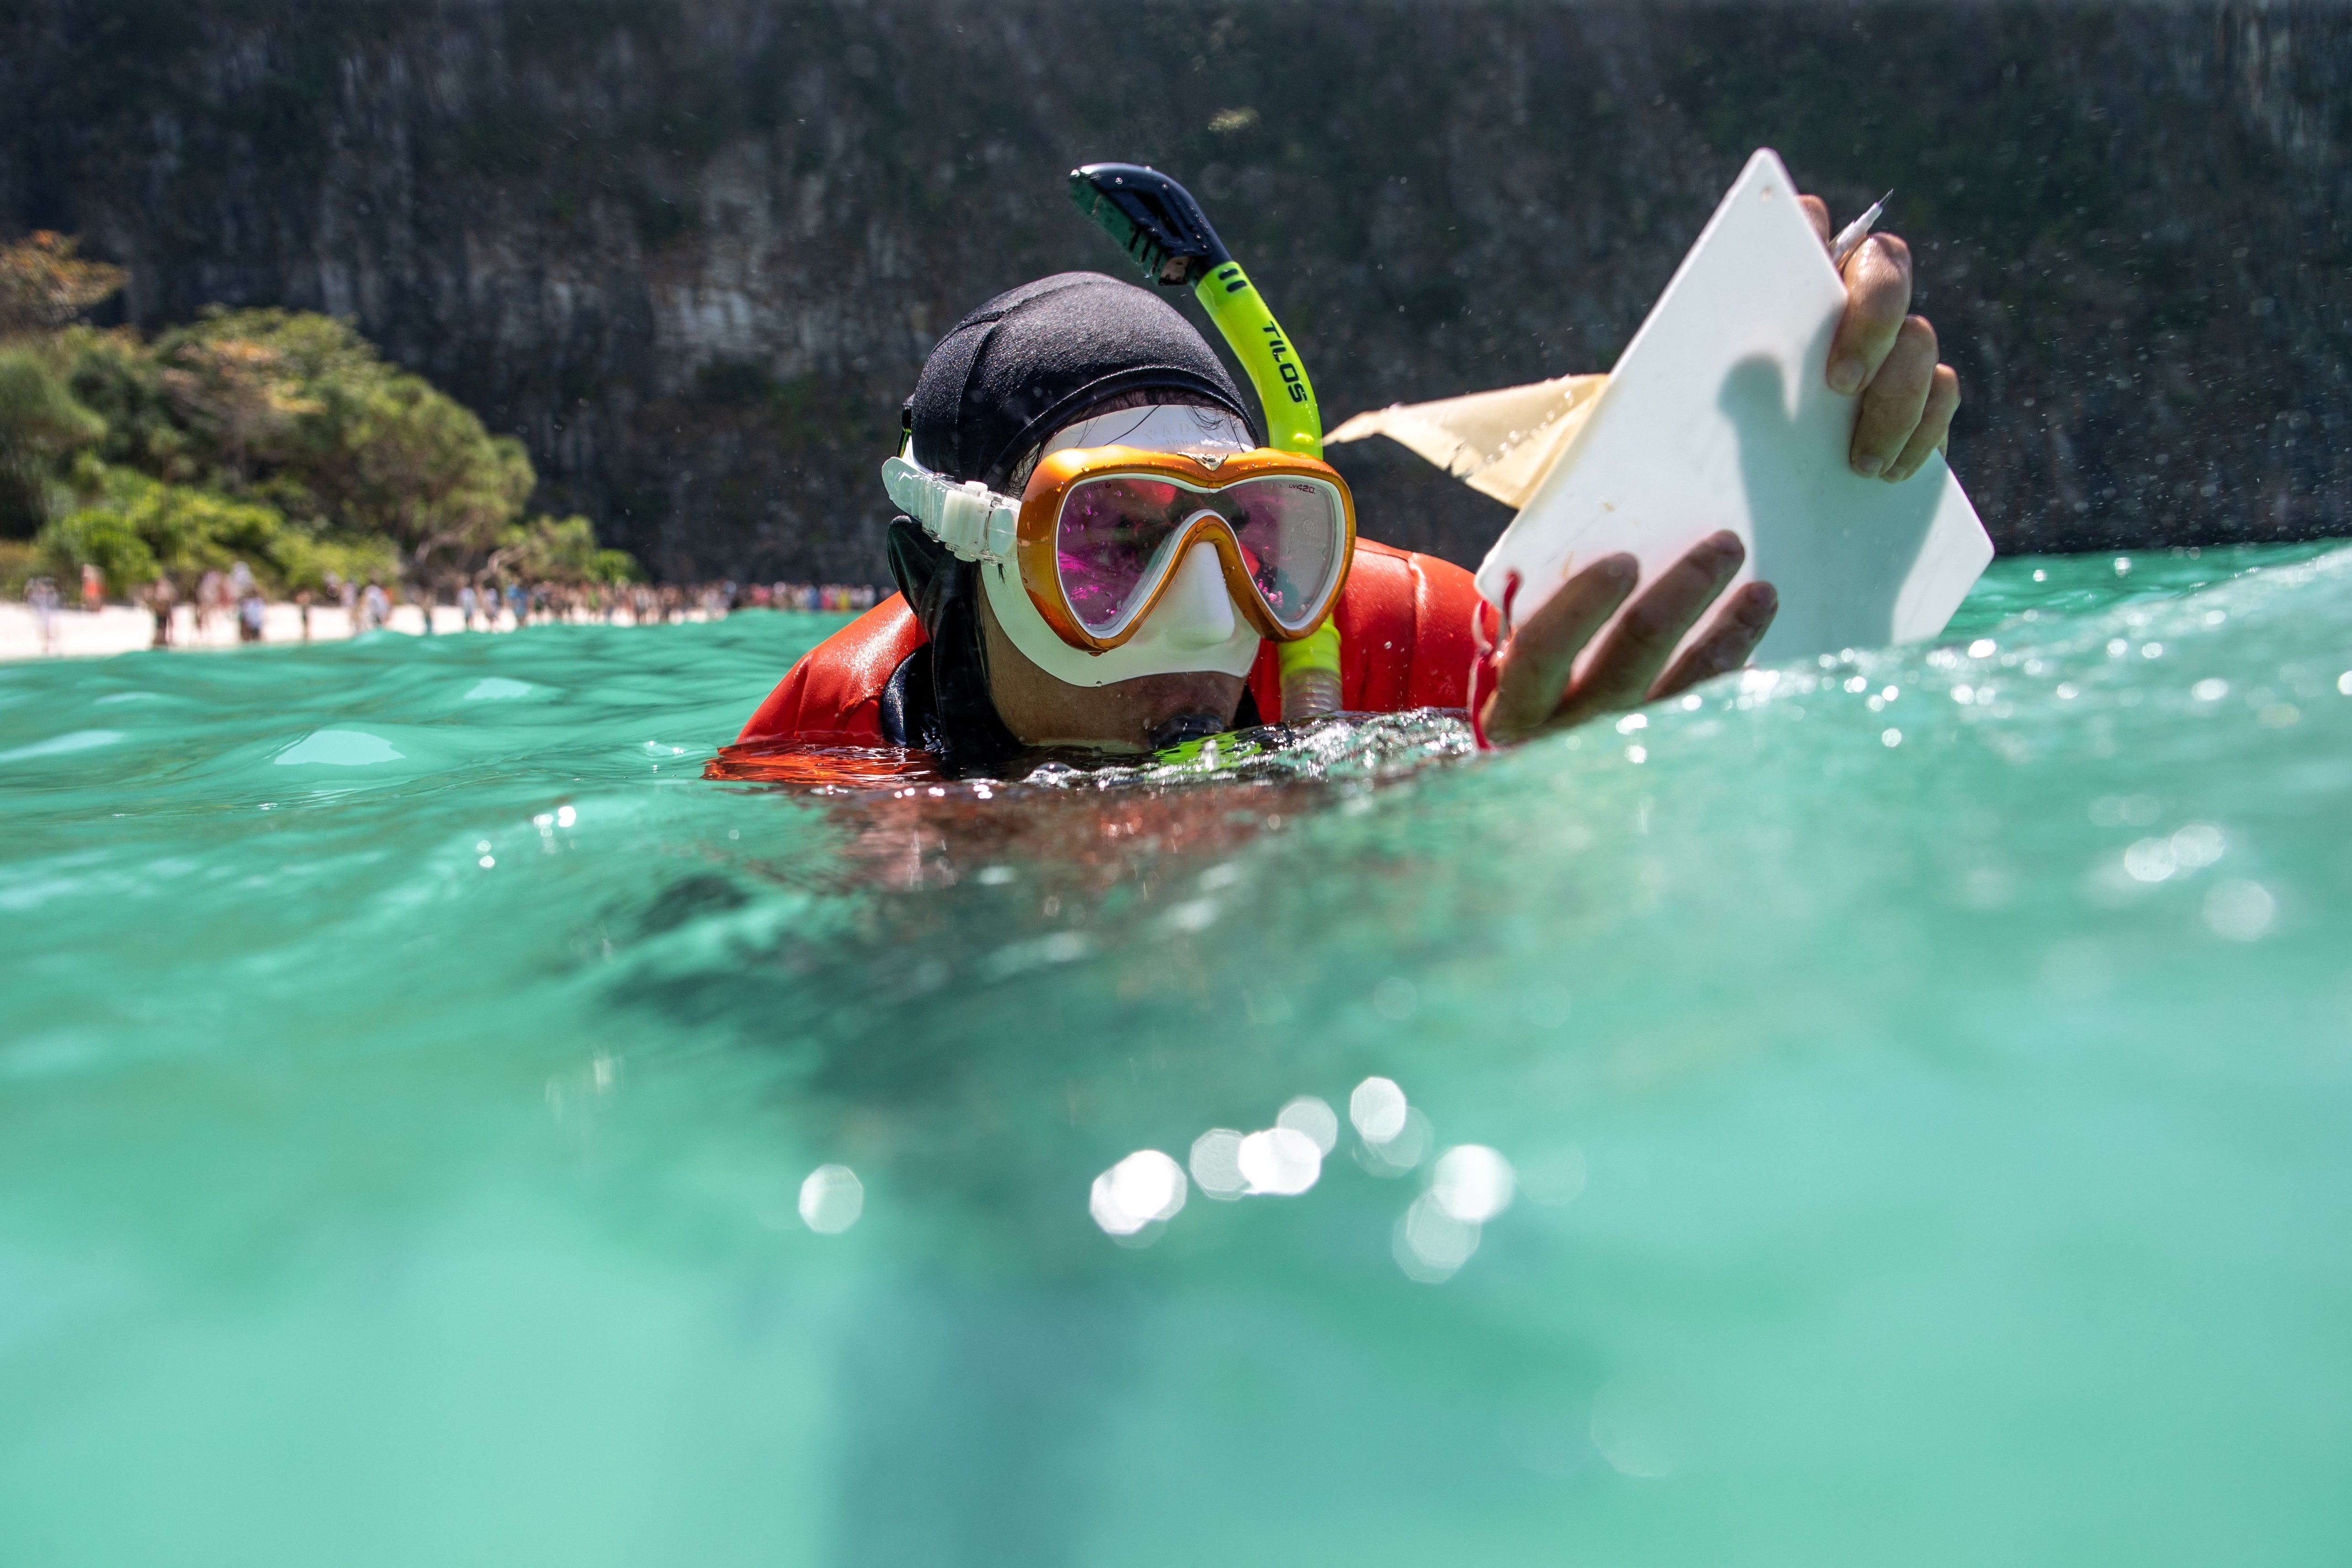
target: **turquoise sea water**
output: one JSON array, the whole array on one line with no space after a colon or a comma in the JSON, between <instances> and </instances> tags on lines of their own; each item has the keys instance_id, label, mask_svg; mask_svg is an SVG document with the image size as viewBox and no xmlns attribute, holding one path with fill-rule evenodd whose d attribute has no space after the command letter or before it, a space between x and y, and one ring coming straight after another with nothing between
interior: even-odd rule
<instances>
[{"instance_id":1,"label":"turquoise sea water","mask_svg":"<svg viewBox=\"0 0 2352 1568\"><path fill-rule=\"evenodd\" d=\"M1645 716L1479 759L1443 720L1334 726L1206 779L1198 768L823 798L701 779L715 748L830 619L761 614L646 632L587 628L0 668L0 1563L32 1564L2326 1563L2352 1553L2352 549L2002 560L1940 644L1735 677ZM1089 1214L1096 1179L1130 1154L1266 1128L1297 1095L1334 1106L1338 1142L1318 1168L1295 1136L1263 1140L1299 1194L1190 1201L1120 1242ZM1351 1092L1381 1076L1415 1109L1378 1150L1348 1124ZM1109 1205L1164 1197L1143 1161Z\"/></svg>"}]
</instances>

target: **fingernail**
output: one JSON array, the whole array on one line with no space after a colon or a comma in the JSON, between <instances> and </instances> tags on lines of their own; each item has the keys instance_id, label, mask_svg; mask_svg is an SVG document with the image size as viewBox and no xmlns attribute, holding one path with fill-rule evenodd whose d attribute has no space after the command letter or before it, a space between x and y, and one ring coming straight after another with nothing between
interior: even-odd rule
<instances>
[{"instance_id":1,"label":"fingernail","mask_svg":"<svg viewBox=\"0 0 2352 1568\"><path fill-rule=\"evenodd\" d=\"M1632 554L1620 553L1606 558L1598 564L1601 570L1611 580L1629 580L1638 575L1638 561Z\"/></svg>"},{"instance_id":2,"label":"fingernail","mask_svg":"<svg viewBox=\"0 0 2352 1568\"><path fill-rule=\"evenodd\" d=\"M1743 552L1743 546L1738 535L1728 530L1719 530L1708 538L1705 542L1716 554L1726 556L1735 556Z\"/></svg>"},{"instance_id":3,"label":"fingernail","mask_svg":"<svg viewBox=\"0 0 2352 1568\"><path fill-rule=\"evenodd\" d=\"M1864 376L1864 365L1858 359L1848 358L1841 361L1832 367L1829 377L1830 383L1834 391L1843 394L1852 394L1861 386Z\"/></svg>"},{"instance_id":4,"label":"fingernail","mask_svg":"<svg viewBox=\"0 0 2352 1568\"><path fill-rule=\"evenodd\" d=\"M1853 466L1856 472L1864 476L1877 476L1885 466L1884 459L1874 455L1864 455L1853 460Z\"/></svg>"}]
</instances>

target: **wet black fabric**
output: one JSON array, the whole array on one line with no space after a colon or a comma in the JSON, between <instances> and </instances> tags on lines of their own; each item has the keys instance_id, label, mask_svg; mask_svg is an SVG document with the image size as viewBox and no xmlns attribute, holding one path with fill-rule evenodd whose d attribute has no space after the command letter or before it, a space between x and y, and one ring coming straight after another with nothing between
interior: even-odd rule
<instances>
[{"instance_id":1,"label":"wet black fabric","mask_svg":"<svg viewBox=\"0 0 2352 1568\"><path fill-rule=\"evenodd\" d=\"M892 578L927 633L927 643L901 664L884 693L881 718L886 739L932 752L943 771L955 775L988 770L1019 752L1021 744L998 716L989 694L979 598L982 591L974 564L958 560L909 517L894 517L885 538Z\"/></svg>"},{"instance_id":2,"label":"wet black fabric","mask_svg":"<svg viewBox=\"0 0 2352 1568\"><path fill-rule=\"evenodd\" d=\"M938 473L1003 489L1019 461L1055 433L1110 399L1139 392L1169 392L1228 410L1256 433L1257 425L1214 351L1175 308L1150 292L1097 273L1073 272L1043 278L999 295L962 319L933 348L908 403L915 458ZM899 744L929 749L950 774L977 773L1003 764L1021 749L989 698L976 565L958 559L903 515L888 526L887 547L891 573L927 634L928 643L896 671L883 702L884 731Z\"/></svg>"}]
</instances>

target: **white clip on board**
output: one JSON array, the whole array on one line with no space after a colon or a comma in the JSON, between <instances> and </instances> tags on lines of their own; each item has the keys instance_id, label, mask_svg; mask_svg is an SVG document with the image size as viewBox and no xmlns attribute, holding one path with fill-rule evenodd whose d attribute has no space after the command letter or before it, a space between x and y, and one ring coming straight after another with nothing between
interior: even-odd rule
<instances>
[{"instance_id":1,"label":"white clip on board","mask_svg":"<svg viewBox=\"0 0 2352 1568\"><path fill-rule=\"evenodd\" d=\"M1932 637L1941 631L1993 555L1991 541L1940 455L1897 485L1853 474L1847 459L1858 400L1834 392L1825 380L1828 350L1845 301L1843 286L1801 207L1782 162L1770 150L1758 150L1704 229L1616 366L1588 417L1479 568L1478 591L1500 608L1511 573L1519 575L1510 616L1522 624L1577 569L1619 550L1638 557L1644 585L1716 529L1734 529L1748 548L1738 582L1759 578L1776 585L1780 611L1755 655L1762 663Z\"/></svg>"}]
</instances>

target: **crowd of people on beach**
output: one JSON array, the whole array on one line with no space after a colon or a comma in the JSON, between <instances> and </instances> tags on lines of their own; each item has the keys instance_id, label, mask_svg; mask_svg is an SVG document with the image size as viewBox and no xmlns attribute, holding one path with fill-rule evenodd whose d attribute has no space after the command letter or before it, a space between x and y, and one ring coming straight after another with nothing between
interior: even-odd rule
<instances>
[{"instance_id":1,"label":"crowd of people on beach","mask_svg":"<svg viewBox=\"0 0 2352 1568\"><path fill-rule=\"evenodd\" d=\"M305 642L311 638L313 610L329 604L341 609L352 636L386 629L399 605L415 605L425 635L435 634L434 608L457 610L464 631L513 629L534 623L647 624L723 618L734 611L754 609L829 613L864 612L877 603L881 592L869 584L772 582L744 585L730 580L698 584L467 582L433 591L374 580L357 581L329 573L323 595L303 588L291 595ZM187 624L196 643L209 642L215 625L232 626L240 643L265 641L268 602L251 569L241 559L227 569L205 571L185 601L189 612L184 621L178 615L183 598L167 576L139 589L132 601L153 618L152 648L168 649L182 642L178 627ZM68 606L55 578L37 575L26 584L25 601L38 622L43 653L57 652L57 618ZM107 585L100 568L86 564L80 577L79 608L94 612L108 603Z\"/></svg>"},{"instance_id":2,"label":"crowd of people on beach","mask_svg":"<svg viewBox=\"0 0 2352 1568\"><path fill-rule=\"evenodd\" d=\"M508 583L458 588L454 599L470 631L479 614L484 630L496 628L501 611L515 626L538 622L614 622L621 616L635 625L692 619L717 620L738 609L769 609L822 612L864 611L877 601L877 591L869 585L772 583L746 585L729 580L695 585Z\"/></svg>"},{"instance_id":3,"label":"crowd of people on beach","mask_svg":"<svg viewBox=\"0 0 2352 1568\"><path fill-rule=\"evenodd\" d=\"M216 620L234 624L239 643L262 641L268 603L254 575L246 561L238 560L227 570L211 570L202 575L189 601L196 637L202 641ZM180 598L167 575L149 583L138 593L138 601L152 617L154 628L153 648L170 648L174 643L174 613ZM85 608L97 608L105 602L104 581L97 566L86 564L83 569L82 602ZM45 643L48 628L45 621Z\"/></svg>"}]
</instances>

